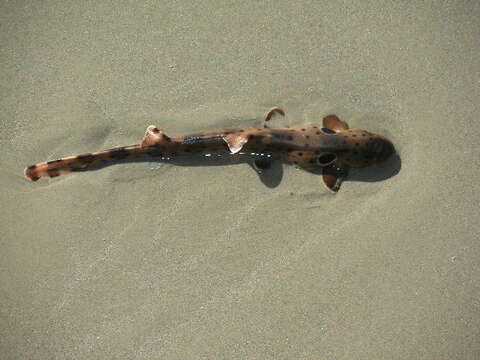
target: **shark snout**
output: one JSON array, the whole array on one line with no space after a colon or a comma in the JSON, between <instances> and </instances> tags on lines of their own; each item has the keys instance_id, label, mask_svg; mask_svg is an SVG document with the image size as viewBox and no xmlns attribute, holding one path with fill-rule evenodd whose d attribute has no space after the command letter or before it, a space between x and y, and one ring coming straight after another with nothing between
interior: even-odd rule
<instances>
[{"instance_id":1,"label":"shark snout","mask_svg":"<svg viewBox=\"0 0 480 360\"><path fill-rule=\"evenodd\" d=\"M373 144L372 149L375 154L375 159L379 162L385 161L386 160L395 153L395 150L394 146L391 141L381 136L378 136L373 142Z\"/></svg>"}]
</instances>

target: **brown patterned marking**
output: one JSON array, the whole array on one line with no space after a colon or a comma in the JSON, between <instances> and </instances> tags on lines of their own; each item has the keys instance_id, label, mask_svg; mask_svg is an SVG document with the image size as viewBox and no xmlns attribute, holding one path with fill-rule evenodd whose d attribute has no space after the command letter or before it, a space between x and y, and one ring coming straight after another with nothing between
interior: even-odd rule
<instances>
[{"instance_id":1,"label":"brown patterned marking","mask_svg":"<svg viewBox=\"0 0 480 360\"><path fill-rule=\"evenodd\" d=\"M316 135L320 135L321 132L320 131L316 131Z\"/></svg>"},{"instance_id":2,"label":"brown patterned marking","mask_svg":"<svg viewBox=\"0 0 480 360\"><path fill-rule=\"evenodd\" d=\"M56 159L58 160L52 160L47 162L46 164L49 165L57 163L63 161L60 159Z\"/></svg>"},{"instance_id":3,"label":"brown patterned marking","mask_svg":"<svg viewBox=\"0 0 480 360\"><path fill-rule=\"evenodd\" d=\"M51 169L47 169L47 173L51 178L56 177L60 175L60 173L59 169L55 168L49 168Z\"/></svg>"},{"instance_id":4,"label":"brown patterned marking","mask_svg":"<svg viewBox=\"0 0 480 360\"><path fill-rule=\"evenodd\" d=\"M298 156L301 156L299 157L303 156L303 153L302 152L298 152Z\"/></svg>"},{"instance_id":5,"label":"brown patterned marking","mask_svg":"<svg viewBox=\"0 0 480 360\"><path fill-rule=\"evenodd\" d=\"M27 170L31 171L32 170L36 169L37 165L32 165L28 167Z\"/></svg>"},{"instance_id":6,"label":"brown patterned marking","mask_svg":"<svg viewBox=\"0 0 480 360\"><path fill-rule=\"evenodd\" d=\"M306 129L304 128L302 128L301 131L306 131Z\"/></svg>"},{"instance_id":7,"label":"brown patterned marking","mask_svg":"<svg viewBox=\"0 0 480 360\"><path fill-rule=\"evenodd\" d=\"M82 162L89 162L94 160L94 156L91 154L84 154L83 155L79 155L75 158L79 161Z\"/></svg>"}]
</instances>

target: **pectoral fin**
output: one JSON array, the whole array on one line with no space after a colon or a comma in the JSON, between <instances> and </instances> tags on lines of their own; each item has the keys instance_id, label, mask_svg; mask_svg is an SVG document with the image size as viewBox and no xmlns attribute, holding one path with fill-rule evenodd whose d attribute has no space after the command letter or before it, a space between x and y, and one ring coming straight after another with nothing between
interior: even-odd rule
<instances>
[{"instance_id":1,"label":"pectoral fin","mask_svg":"<svg viewBox=\"0 0 480 360\"><path fill-rule=\"evenodd\" d=\"M147 129L145 134L141 142L141 147L153 146L158 144L164 142L170 141L170 138L162 132L155 126L154 125L150 125Z\"/></svg>"},{"instance_id":2,"label":"pectoral fin","mask_svg":"<svg viewBox=\"0 0 480 360\"><path fill-rule=\"evenodd\" d=\"M323 126L326 128L336 131L346 130L349 128L347 124L339 119L336 115L332 114L323 118Z\"/></svg>"},{"instance_id":3,"label":"pectoral fin","mask_svg":"<svg viewBox=\"0 0 480 360\"><path fill-rule=\"evenodd\" d=\"M247 141L248 141L248 137L246 135L242 134L243 135L235 134L228 134L230 135L225 135L222 137L223 139L227 144L232 154L238 153L242 148Z\"/></svg>"},{"instance_id":4,"label":"pectoral fin","mask_svg":"<svg viewBox=\"0 0 480 360\"><path fill-rule=\"evenodd\" d=\"M335 163L330 165L323 167L323 175L322 175L324 183L329 190L335 193L339 191L341 185L344 180L348 175L349 167L346 165Z\"/></svg>"}]
</instances>

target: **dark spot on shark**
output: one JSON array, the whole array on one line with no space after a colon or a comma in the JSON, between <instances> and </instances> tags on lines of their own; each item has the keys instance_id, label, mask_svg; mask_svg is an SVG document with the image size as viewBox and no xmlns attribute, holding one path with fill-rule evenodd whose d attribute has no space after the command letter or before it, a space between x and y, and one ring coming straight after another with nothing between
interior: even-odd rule
<instances>
[{"instance_id":1,"label":"dark spot on shark","mask_svg":"<svg viewBox=\"0 0 480 360\"><path fill-rule=\"evenodd\" d=\"M48 165L54 164L63 161L59 159L56 160L48 161L47 164Z\"/></svg>"},{"instance_id":2,"label":"dark spot on shark","mask_svg":"<svg viewBox=\"0 0 480 360\"><path fill-rule=\"evenodd\" d=\"M36 165L32 165L28 167L27 170L32 170L36 169L37 166Z\"/></svg>"},{"instance_id":3,"label":"dark spot on shark","mask_svg":"<svg viewBox=\"0 0 480 360\"><path fill-rule=\"evenodd\" d=\"M320 165L324 166L329 164L336 160L337 156L333 153L324 153L320 155L317 160Z\"/></svg>"},{"instance_id":4,"label":"dark spot on shark","mask_svg":"<svg viewBox=\"0 0 480 360\"><path fill-rule=\"evenodd\" d=\"M51 178L56 177L60 175L60 173L59 169L55 168L50 168L52 169L47 169L47 173Z\"/></svg>"},{"instance_id":5,"label":"dark spot on shark","mask_svg":"<svg viewBox=\"0 0 480 360\"><path fill-rule=\"evenodd\" d=\"M79 161L82 162L89 162L93 161L94 157L92 154L84 154L83 155L79 155L75 158Z\"/></svg>"},{"instance_id":6,"label":"dark spot on shark","mask_svg":"<svg viewBox=\"0 0 480 360\"><path fill-rule=\"evenodd\" d=\"M299 157L303 156L303 153L302 152L298 152L298 156L301 156Z\"/></svg>"}]
</instances>

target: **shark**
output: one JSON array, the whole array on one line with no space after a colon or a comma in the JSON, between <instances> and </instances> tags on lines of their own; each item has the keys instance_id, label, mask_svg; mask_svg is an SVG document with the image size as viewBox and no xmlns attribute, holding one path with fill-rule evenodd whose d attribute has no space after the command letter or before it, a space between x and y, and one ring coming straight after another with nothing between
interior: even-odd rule
<instances>
[{"instance_id":1,"label":"shark","mask_svg":"<svg viewBox=\"0 0 480 360\"><path fill-rule=\"evenodd\" d=\"M144 157L152 157L171 158L179 156L206 154L252 154L252 166L259 172L266 171L271 167L274 159L280 158L285 162L306 170L321 170L323 182L332 193L338 192L342 183L348 176L350 167L361 168L385 161L395 153L395 147L386 137L362 129L352 128L333 113L324 117L321 126L311 125L300 125L284 128L272 128L267 124L275 114L285 116L283 108L274 107L265 116L262 128L232 128L202 131L182 136L170 137L153 125L149 125L140 143L132 145L119 147L73 156L66 157L29 166L23 172L30 181L36 181L43 177L52 178L74 171L84 169L97 163Z\"/></svg>"}]
</instances>

